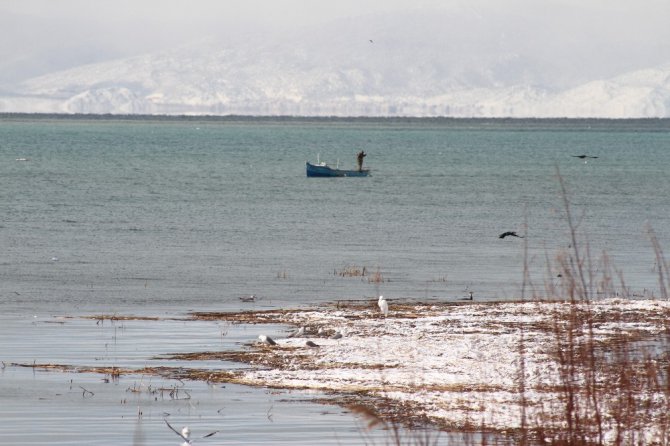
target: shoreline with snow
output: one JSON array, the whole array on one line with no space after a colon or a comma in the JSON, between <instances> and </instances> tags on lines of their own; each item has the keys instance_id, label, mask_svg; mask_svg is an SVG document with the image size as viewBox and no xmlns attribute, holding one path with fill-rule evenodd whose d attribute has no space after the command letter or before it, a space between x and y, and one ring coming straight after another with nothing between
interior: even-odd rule
<instances>
[{"instance_id":1,"label":"shoreline with snow","mask_svg":"<svg viewBox=\"0 0 670 446\"><path fill-rule=\"evenodd\" d=\"M276 344L253 338L241 350L169 353L151 358L153 365L142 368L88 367L60 364L8 364L12 366L67 372L103 374L114 379L122 375L160 376L169 379L227 383L288 390L313 390L324 394L323 402L340 405L363 417L371 425L383 424L398 435L398 429L426 427L453 434L491 433L519 444L666 444L670 438L670 300L609 298L594 300L553 300L502 302L422 302L390 299L388 317L381 315L376 300L350 301L307 309L224 312L194 312L179 321L209 321L304 328L303 335L290 337L288 332L265 332ZM98 321L157 320L161 318L95 315L87 317ZM212 368L215 361L231 361L249 365L244 368ZM174 361L195 361L193 367L165 366Z\"/></svg>"},{"instance_id":2,"label":"shoreline with snow","mask_svg":"<svg viewBox=\"0 0 670 446\"><path fill-rule=\"evenodd\" d=\"M388 408L378 411L383 419L385 412L399 414L406 420L425 420L445 430L466 432L487 431L508 433L539 425L545 436L559 438L566 425L562 417L566 395L565 366L555 352L591 344L592 352L614 352L626 343L660 342L667 331L670 301L609 299L589 302L546 301L538 302L435 304L403 304L391 301L388 318L383 318L373 304L314 310L255 313L256 323L282 323L306 328L306 334L298 338L267 332L278 344L272 346L258 342L250 347L255 353L245 358L252 368L239 372L236 383L287 389L307 389L385 400ZM615 371L604 367L593 378L574 364L570 380L576 380L575 399L582 399L580 388L588 388L590 379L603 398L599 411L600 433L603 439L614 438L622 432L623 426L617 420L614 406L605 408L616 389L607 389ZM656 426L653 415L667 408L669 395L647 391L645 395L655 401L649 422L639 428L650 442L665 434L661 426ZM196 318L229 318L221 314L195 313ZM582 406L584 420L599 407ZM329 339L334 332L344 332L341 339ZM320 347L306 347L308 339ZM653 361L668 361L664 356ZM575 344L565 343L569 336Z\"/></svg>"}]
</instances>

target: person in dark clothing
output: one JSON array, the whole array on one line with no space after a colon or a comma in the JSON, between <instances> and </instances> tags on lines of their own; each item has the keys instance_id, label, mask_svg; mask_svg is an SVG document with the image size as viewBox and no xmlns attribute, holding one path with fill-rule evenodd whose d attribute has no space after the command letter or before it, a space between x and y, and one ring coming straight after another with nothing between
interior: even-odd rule
<instances>
[{"instance_id":1,"label":"person in dark clothing","mask_svg":"<svg viewBox=\"0 0 670 446\"><path fill-rule=\"evenodd\" d=\"M358 170L361 171L363 170L363 162L364 158L367 154L363 151L360 151L357 155Z\"/></svg>"}]
</instances>

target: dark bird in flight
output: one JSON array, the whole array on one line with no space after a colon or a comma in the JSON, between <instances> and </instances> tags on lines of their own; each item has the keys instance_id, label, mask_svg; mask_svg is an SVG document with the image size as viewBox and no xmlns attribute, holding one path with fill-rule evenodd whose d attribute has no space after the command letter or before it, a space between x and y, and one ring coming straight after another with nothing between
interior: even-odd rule
<instances>
[{"instance_id":1,"label":"dark bird in flight","mask_svg":"<svg viewBox=\"0 0 670 446\"><path fill-rule=\"evenodd\" d=\"M572 155L572 157L576 157L582 159L595 159L599 157L597 156L593 156L582 154L584 155Z\"/></svg>"},{"instance_id":2,"label":"dark bird in flight","mask_svg":"<svg viewBox=\"0 0 670 446\"><path fill-rule=\"evenodd\" d=\"M499 239L503 239L508 236L512 236L516 237L523 238L523 236L519 236L516 232L512 231L508 231L499 235Z\"/></svg>"}]
</instances>

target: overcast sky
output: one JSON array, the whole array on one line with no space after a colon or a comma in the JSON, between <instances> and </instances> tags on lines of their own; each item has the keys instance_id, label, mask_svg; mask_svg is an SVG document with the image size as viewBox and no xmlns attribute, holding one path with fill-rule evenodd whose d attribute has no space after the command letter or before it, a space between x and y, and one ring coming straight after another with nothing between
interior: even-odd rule
<instances>
[{"instance_id":1,"label":"overcast sky","mask_svg":"<svg viewBox=\"0 0 670 446\"><path fill-rule=\"evenodd\" d=\"M184 28L195 30L198 24L234 20L253 22L269 22L283 24L302 24L342 17L412 9L431 8L454 10L469 8L485 16L489 10L509 9L514 11L533 10L537 13L549 13L556 5L568 9L601 11L605 16L607 11L625 10L629 20L637 26L643 26L638 21L639 17L645 17L649 20L666 19L670 8L668 0L638 0L634 2L627 0L335 0L127 0L0 0L0 11L25 14L27 20L31 17L41 17L78 23L92 22L105 24L129 20L145 20L149 23L162 23L178 24ZM602 26L597 15L588 17L595 28Z\"/></svg>"},{"instance_id":2,"label":"overcast sky","mask_svg":"<svg viewBox=\"0 0 670 446\"><path fill-rule=\"evenodd\" d=\"M547 40L547 48L555 48L563 42L588 44L597 43L593 48L619 47L626 42L632 42L629 53L640 60L639 52L649 51L661 59L667 55L663 48L670 48L670 33L667 21L670 16L670 0L517 0L193 0L0 0L0 86L18 82L25 78L79 65L119 57L124 57L186 43L213 34L238 33L242 31L275 29L279 27L295 28L328 22L338 19L408 10L437 9L500 25L499 21L507 21L528 35ZM554 23L552 35L542 35L547 23ZM470 38L464 29L463 39ZM626 57L619 53L615 57Z\"/></svg>"},{"instance_id":3,"label":"overcast sky","mask_svg":"<svg viewBox=\"0 0 670 446\"><path fill-rule=\"evenodd\" d=\"M189 28L189 22L208 22L212 20L225 20L229 19L258 22L266 21L290 24L307 23L340 17L413 8L432 7L441 7L449 3L442 0L341 0L333 1L311 0L94 0L4 0L0 2L5 10L48 17L108 21L141 17L151 20L159 20L181 24ZM468 4L472 0L450 2Z\"/></svg>"}]
</instances>

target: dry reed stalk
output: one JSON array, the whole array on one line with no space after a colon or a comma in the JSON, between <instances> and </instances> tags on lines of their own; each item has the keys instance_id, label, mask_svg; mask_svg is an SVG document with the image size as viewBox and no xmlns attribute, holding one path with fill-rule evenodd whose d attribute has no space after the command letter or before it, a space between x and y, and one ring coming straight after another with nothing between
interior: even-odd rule
<instances>
[{"instance_id":1,"label":"dry reed stalk","mask_svg":"<svg viewBox=\"0 0 670 446\"><path fill-rule=\"evenodd\" d=\"M667 352L670 345L670 322L665 322L665 337L645 347L634 337L623 335L614 337L613 342L603 343L596 338L597 323L616 321L600 321L592 306L595 285L596 294L603 297L630 296L621 272L613 267L606 253L602 253L597 278L593 271L591 255L587 242L582 250L570 207L565 184L557 168L561 194L570 237L570 251L559 253L556 258L560 287L555 286L552 266L547 257L547 277L544 290L550 297L561 296L566 299L569 307L566 312L556 311L552 318L553 354L556 359L561 410L559 414L543 413L526 428L539 444L580 446L605 445L643 445L648 443L667 446L670 442L670 357ZM655 252L662 298L667 298L668 266L655 233L648 227L649 235ZM620 324L626 322L624 310L617 315ZM619 279L620 291L615 284L615 276ZM650 440L650 431L656 431L654 439ZM521 419L522 431L525 422Z\"/></svg>"},{"instance_id":2,"label":"dry reed stalk","mask_svg":"<svg viewBox=\"0 0 670 446\"><path fill-rule=\"evenodd\" d=\"M335 271L335 275L342 277L365 277L367 274L367 269L365 266L361 267L353 266L355 265L349 265L351 266L346 266L342 269L338 271Z\"/></svg>"},{"instance_id":3,"label":"dry reed stalk","mask_svg":"<svg viewBox=\"0 0 670 446\"><path fill-rule=\"evenodd\" d=\"M370 275L368 279L368 282L378 284L382 283L386 281L381 273L379 269L378 270Z\"/></svg>"},{"instance_id":4,"label":"dry reed stalk","mask_svg":"<svg viewBox=\"0 0 670 446\"><path fill-rule=\"evenodd\" d=\"M670 275L667 261L665 259L663 251L659 241L658 240L653 229L649 223L647 226L647 230L656 258L656 266L658 270L658 280L662 299L668 299L668 293L667 288L670 287Z\"/></svg>"}]
</instances>

